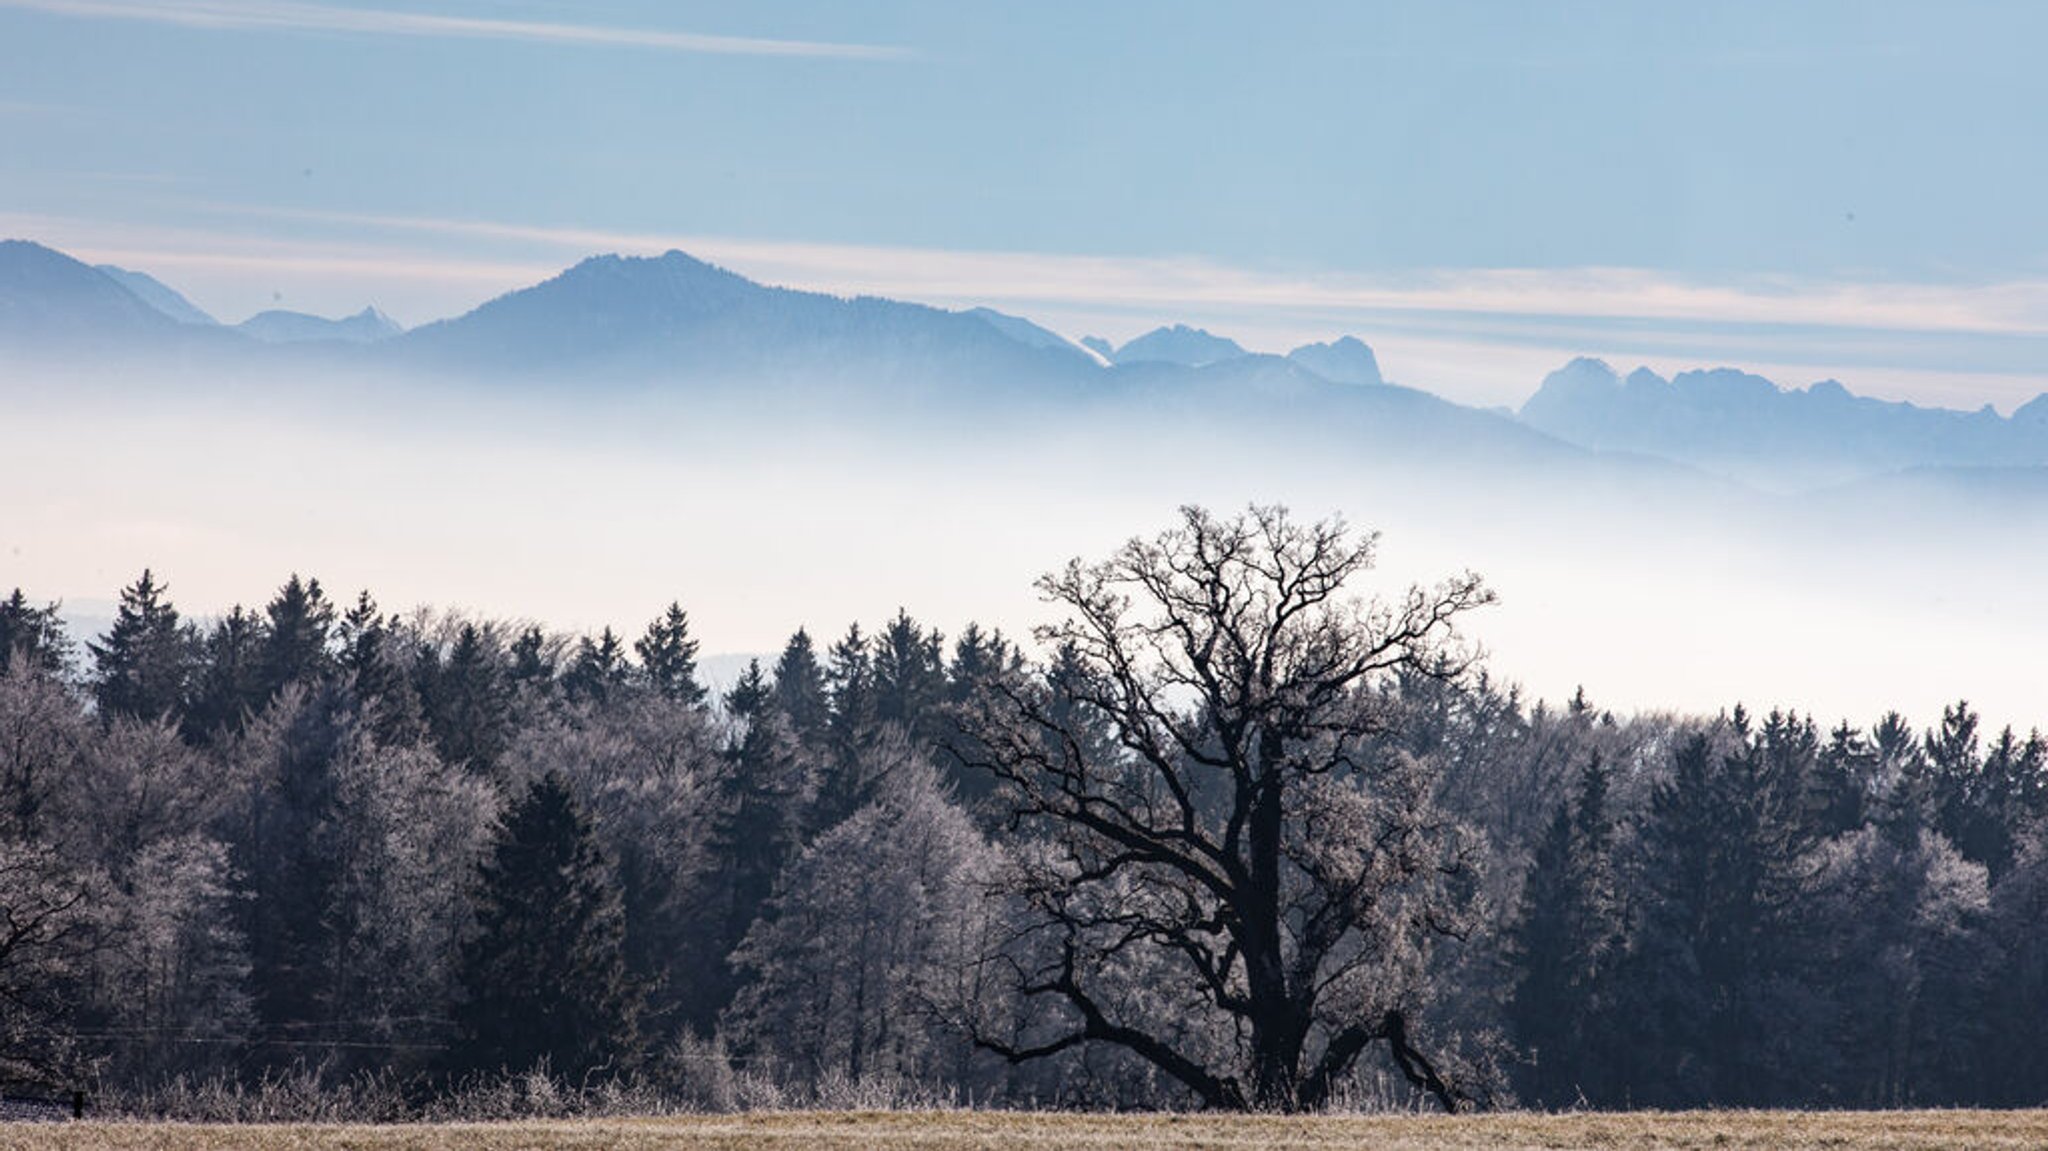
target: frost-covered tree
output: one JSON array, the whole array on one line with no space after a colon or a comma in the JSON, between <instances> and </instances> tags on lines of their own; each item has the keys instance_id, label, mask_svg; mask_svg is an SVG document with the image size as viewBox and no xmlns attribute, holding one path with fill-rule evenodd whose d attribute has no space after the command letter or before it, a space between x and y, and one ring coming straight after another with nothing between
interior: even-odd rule
<instances>
[{"instance_id":1,"label":"frost-covered tree","mask_svg":"<svg viewBox=\"0 0 2048 1151\"><path fill-rule=\"evenodd\" d=\"M490 842L501 800L497 789L468 770L444 763L425 745L391 747L377 744L366 727L351 730L333 762L334 800L332 834L337 866L326 918L334 933L336 996L345 1006L338 1038L384 1065L445 1039L444 1020L453 997L460 938L470 916L471 878Z\"/></svg>"},{"instance_id":2,"label":"frost-covered tree","mask_svg":"<svg viewBox=\"0 0 2048 1151\"><path fill-rule=\"evenodd\" d=\"M1381 1043L1409 1081L1453 1109L1464 1095L1426 1052L1415 1023L1431 1001L1425 971L1433 937L1466 930L1462 896L1474 869L1473 839L1435 804L1436 771L1428 761L1379 745L1391 721L1381 690L1399 670L1451 678L1466 669L1451 629L1458 617L1492 598L1470 574L1384 602L1360 599L1354 581L1372 565L1376 536L1358 536L1339 520L1303 525L1276 507L1226 519L1188 507L1178 527L1152 539L1134 539L1101 564L1074 563L1040 582L1042 593L1070 614L1039 634L1046 646L1072 645L1084 674L1066 690L1108 725L1117 746L1105 757L1060 718L1054 697L1033 683L1001 680L981 696L973 731L1020 833L1043 845L1021 891L1035 918L1017 968L1017 991L1040 1006L1023 1033L977 1036L986 1047L1019 1062L1094 1043L1126 1049L1209 1106L1290 1110L1321 1107L1367 1049ZM1100 975L1128 962L1156 966L1155 983L1141 992Z\"/></svg>"},{"instance_id":3,"label":"frost-covered tree","mask_svg":"<svg viewBox=\"0 0 2048 1151\"><path fill-rule=\"evenodd\" d=\"M578 708L533 725L508 756L509 775L528 781L554 773L569 788L615 870L624 921L624 952L631 977L648 993L643 1029L652 1037L687 1022L708 1022L707 985L722 986L723 951L709 950L720 935L705 895L723 777L718 737L707 709L647 693L621 693L607 709Z\"/></svg>"},{"instance_id":4,"label":"frost-covered tree","mask_svg":"<svg viewBox=\"0 0 2048 1151\"><path fill-rule=\"evenodd\" d=\"M90 750L92 732L80 699L61 683L36 671L31 662L16 660L0 671L0 837L31 841L43 835L49 806L77 787L77 766Z\"/></svg>"},{"instance_id":5,"label":"frost-covered tree","mask_svg":"<svg viewBox=\"0 0 2048 1151\"><path fill-rule=\"evenodd\" d=\"M80 995L78 983L94 944L93 906L97 892L95 883L65 866L50 849L40 844L0 838L0 1086L46 1091L76 1085L86 1070L87 1061L69 1029Z\"/></svg>"},{"instance_id":6,"label":"frost-covered tree","mask_svg":"<svg viewBox=\"0 0 2048 1151\"><path fill-rule=\"evenodd\" d=\"M960 993L953 983L975 970L982 949L995 935L995 909L983 895L992 876L992 856L968 817L943 794L936 771L897 742L867 752L900 757L875 800L818 838L788 867L779 884L772 914L755 924L733 959L751 977L729 1015L729 1024L745 1048L776 1056L803 1077L923 1079L957 1066L966 1037L944 1026Z\"/></svg>"},{"instance_id":7,"label":"frost-covered tree","mask_svg":"<svg viewBox=\"0 0 2048 1151\"><path fill-rule=\"evenodd\" d=\"M234 907L238 894L226 845L203 835L190 834L154 840L123 861L100 915L104 939L93 955L95 1006L117 1056L108 1071L121 1081L144 1084L174 1073L232 1068L255 1021L247 980L250 969L247 946Z\"/></svg>"}]
</instances>

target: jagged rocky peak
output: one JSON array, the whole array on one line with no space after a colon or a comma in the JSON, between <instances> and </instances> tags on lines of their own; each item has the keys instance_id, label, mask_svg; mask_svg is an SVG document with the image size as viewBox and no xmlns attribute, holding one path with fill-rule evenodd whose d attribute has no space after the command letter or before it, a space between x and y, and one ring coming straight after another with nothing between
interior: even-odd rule
<instances>
[{"instance_id":1,"label":"jagged rocky peak","mask_svg":"<svg viewBox=\"0 0 2048 1151\"><path fill-rule=\"evenodd\" d=\"M1673 377L1672 386L1682 393L1688 393L1704 399L1766 401L1782 395L1784 390L1767 378L1730 367L1718 367L1712 369L1685 371Z\"/></svg>"},{"instance_id":2,"label":"jagged rocky peak","mask_svg":"<svg viewBox=\"0 0 2048 1151\"><path fill-rule=\"evenodd\" d=\"M1523 413L1526 418L1531 408L1541 409L1558 403L1588 398L1603 398L1617 392L1621 386L1621 380L1611 366L1601 359L1580 356L1546 376L1535 394L1524 404Z\"/></svg>"},{"instance_id":3,"label":"jagged rocky peak","mask_svg":"<svg viewBox=\"0 0 2048 1151\"><path fill-rule=\"evenodd\" d=\"M1354 336L1346 335L1332 342L1308 344L1294 349L1287 358L1305 369L1333 382L1359 385L1376 386L1385 383L1372 348Z\"/></svg>"}]
</instances>

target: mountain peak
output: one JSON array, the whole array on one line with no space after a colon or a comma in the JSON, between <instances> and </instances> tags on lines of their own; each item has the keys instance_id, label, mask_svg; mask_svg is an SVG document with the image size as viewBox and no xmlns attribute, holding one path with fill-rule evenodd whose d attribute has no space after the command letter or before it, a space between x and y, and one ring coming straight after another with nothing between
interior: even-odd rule
<instances>
[{"instance_id":1,"label":"mountain peak","mask_svg":"<svg viewBox=\"0 0 2048 1151\"><path fill-rule=\"evenodd\" d=\"M1367 344L1353 336L1345 335L1333 342L1304 345L1288 353L1287 358L1302 367L1333 382L1376 387L1384 383L1375 355Z\"/></svg>"},{"instance_id":2,"label":"mountain peak","mask_svg":"<svg viewBox=\"0 0 2048 1151\"><path fill-rule=\"evenodd\" d=\"M1138 337L1117 348L1113 357L1115 363L1163 362L1193 367L1239 358L1248 353L1234 341L1182 323L1161 327Z\"/></svg>"},{"instance_id":3,"label":"mountain peak","mask_svg":"<svg viewBox=\"0 0 2048 1151\"><path fill-rule=\"evenodd\" d=\"M178 325L111 276L58 251L28 240L0 240L0 331L17 332L35 341L101 340L117 334L159 334L177 331Z\"/></svg>"}]
</instances>

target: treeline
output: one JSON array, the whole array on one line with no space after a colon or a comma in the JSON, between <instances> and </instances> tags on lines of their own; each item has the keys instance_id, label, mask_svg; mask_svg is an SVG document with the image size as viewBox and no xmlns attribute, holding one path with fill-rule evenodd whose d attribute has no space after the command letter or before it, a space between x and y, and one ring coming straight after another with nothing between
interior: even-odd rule
<instances>
[{"instance_id":1,"label":"treeline","mask_svg":"<svg viewBox=\"0 0 2048 1151\"><path fill-rule=\"evenodd\" d=\"M1159 1106L1202 1101L1154 1058L1091 1034L1027 1051L1045 989L1047 915L1071 916L1084 888L1043 878L1109 866L1039 829L1058 794L1028 784L1035 744L1003 745L987 722L992 687L1065 737L1044 761L1119 763L1143 748L1102 709L1115 684L1088 645L1066 638L1041 666L999 633L969 626L950 641L906 614L820 645L804 630L718 695L703 683L687 615L675 605L637 636L571 636L453 615L385 613L367 593L344 605L295 575L262 609L191 622L147 572L124 591L108 633L77 643L57 612L17 590L0 607L0 1073L18 1088L141 1092L208 1077L249 1082L290 1067L341 1083L362 1072L402 1076L424 1094L539 1065L567 1084L618 1082L694 1107L824 1098L830 1085L909 1085L931 1097L1012 1105ZM1433 831L1458 830L1456 882L1429 889L1460 913L1367 945L1397 1028L1392 1061L1341 1062L1314 1102L1407 1100L1425 1084L1401 1045L1426 1035L1458 1097L1557 1106L1853 1106L2037 1104L2048 1099L2048 1066L2035 1037L2048 1012L2048 755L2039 736L1987 731L1963 703L1924 732L1889 714L1866 731L1790 713L1614 717L1584 700L1533 706L1480 672L1413 664L1359 682L1378 718L1344 763L1396 762ZM1230 1034L1177 1021L1189 1000L1171 972L1111 940L1087 975L1090 995L1185 1049L1230 1047ZM1070 982L1076 944L1149 915L1140 883L1130 905L1065 921ZM1228 1005L1246 978L1224 952L1212 998ZM1192 827L1226 799L1180 796Z\"/></svg>"}]
</instances>

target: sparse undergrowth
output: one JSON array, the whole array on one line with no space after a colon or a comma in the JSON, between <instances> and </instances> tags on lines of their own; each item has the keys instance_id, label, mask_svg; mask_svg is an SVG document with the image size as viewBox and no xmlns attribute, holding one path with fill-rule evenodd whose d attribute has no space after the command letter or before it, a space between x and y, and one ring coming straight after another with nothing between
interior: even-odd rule
<instances>
[{"instance_id":1,"label":"sparse undergrowth","mask_svg":"<svg viewBox=\"0 0 2048 1151\"><path fill-rule=\"evenodd\" d=\"M900 1112L783 1112L752 1115L395 1125L211 1125L83 1122L0 1126L0 1147L79 1149L318 1148L376 1149L677 1148L695 1151L751 1151L769 1148L912 1148L933 1151L1063 1147L1149 1149L1384 1148L1393 1151L1519 1151L1537 1148L1756 1149L1847 1149L2028 1148L2048 1145L2048 1112L1927 1111L1907 1112L1742 1112L1353 1116L1110 1115L948 1111Z\"/></svg>"}]
</instances>

